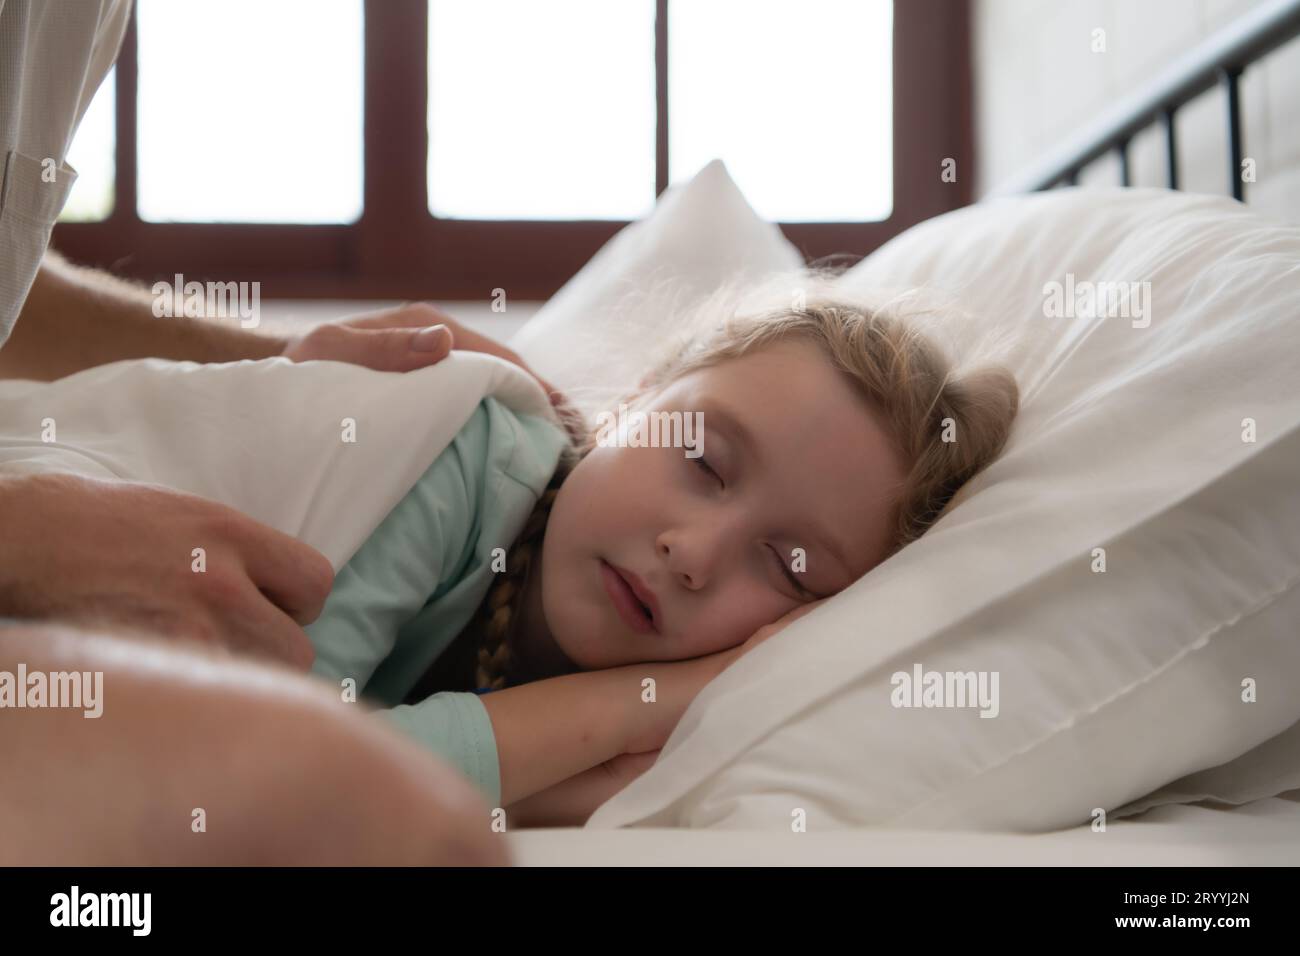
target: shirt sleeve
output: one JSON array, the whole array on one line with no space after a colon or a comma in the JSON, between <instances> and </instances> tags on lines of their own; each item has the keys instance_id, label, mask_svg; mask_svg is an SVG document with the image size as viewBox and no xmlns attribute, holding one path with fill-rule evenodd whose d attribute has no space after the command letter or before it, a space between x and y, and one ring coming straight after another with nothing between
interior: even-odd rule
<instances>
[{"instance_id":1,"label":"shirt sleeve","mask_svg":"<svg viewBox=\"0 0 1300 956\"><path fill-rule=\"evenodd\" d=\"M464 428L338 574L320 617L306 629L318 652L312 671L335 681L352 676L370 701L388 706L376 715L464 773L495 808L501 800L499 754L491 721L482 700L475 693L441 692L411 705L403 702L426 670L468 624L492 584L494 549L513 542L553 473L566 437L560 427L535 416L519 416L491 397L485 398Z\"/></svg>"},{"instance_id":2,"label":"shirt sleeve","mask_svg":"<svg viewBox=\"0 0 1300 956\"><path fill-rule=\"evenodd\" d=\"M365 688L375 671L393 651L400 628L440 593L440 589L455 577L470 536L470 518L476 505L467 478L476 468L475 438L486 429L485 414L480 406L455 441L444 450L337 574L319 618L305 629L316 650L313 672L338 681L352 677L357 688Z\"/></svg>"},{"instance_id":3,"label":"shirt sleeve","mask_svg":"<svg viewBox=\"0 0 1300 956\"><path fill-rule=\"evenodd\" d=\"M378 713L429 750L451 762L475 784L487 800L490 807L499 807L501 798L499 759L494 732L486 709L478 694L443 691L415 704L401 705Z\"/></svg>"},{"instance_id":4,"label":"shirt sleeve","mask_svg":"<svg viewBox=\"0 0 1300 956\"><path fill-rule=\"evenodd\" d=\"M371 677L395 652L403 626L423 610L446 617L443 596L461 584L466 563L472 561L476 514L489 430L489 412L481 405L450 445L437 458L340 571L319 618L306 629L317 653L312 672L337 682L350 677L371 699L394 705L373 713L464 773L495 807L500 799L498 753L490 719L481 701L472 693L443 692L411 705L399 704L402 695L382 694ZM431 657L444 650L439 645L459 629L453 626L417 635Z\"/></svg>"},{"instance_id":5,"label":"shirt sleeve","mask_svg":"<svg viewBox=\"0 0 1300 956\"><path fill-rule=\"evenodd\" d=\"M4 343L19 316L46 251L54 224L78 175L65 159L76 131L95 94L115 60L131 16L131 0L85 0L75 3L41 0L7 3L0 0L0 346Z\"/></svg>"}]
</instances>

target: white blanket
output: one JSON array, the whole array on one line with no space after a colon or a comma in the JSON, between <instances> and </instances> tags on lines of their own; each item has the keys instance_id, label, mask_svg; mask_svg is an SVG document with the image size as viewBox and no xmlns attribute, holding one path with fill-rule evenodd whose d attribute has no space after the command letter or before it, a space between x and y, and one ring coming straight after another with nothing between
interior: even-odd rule
<instances>
[{"instance_id":1,"label":"white blanket","mask_svg":"<svg viewBox=\"0 0 1300 956\"><path fill-rule=\"evenodd\" d=\"M321 551L339 570L458 432L484 397L491 395L518 412L558 421L540 385L520 368L487 354L456 351L435 366L410 373L383 373L336 362L293 363L283 358L208 365L152 359L124 361L94 368L51 383L0 381L0 475L55 471L160 484L222 502ZM350 421L356 440L346 441Z\"/></svg>"}]
</instances>

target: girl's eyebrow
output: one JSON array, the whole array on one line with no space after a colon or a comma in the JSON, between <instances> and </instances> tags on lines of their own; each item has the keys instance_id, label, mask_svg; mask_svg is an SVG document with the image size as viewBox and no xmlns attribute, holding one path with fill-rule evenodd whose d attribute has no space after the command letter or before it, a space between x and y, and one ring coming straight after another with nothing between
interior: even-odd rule
<instances>
[{"instance_id":1,"label":"girl's eyebrow","mask_svg":"<svg viewBox=\"0 0 1300 956\"><path fill-rule=\"evenodd\" d=\"M727 436L734 439L736 443L760 469L768 462L760 444L753 433L731 409L718 403L716 399L711 399L706 403L701 403L705 429L709 428L708 420L712 418ZM829 529L813 527L813 535L831 557L837 561L843 572L851 577L850 566L845 556L845 551Z\"/></svg>"}]
</instances>

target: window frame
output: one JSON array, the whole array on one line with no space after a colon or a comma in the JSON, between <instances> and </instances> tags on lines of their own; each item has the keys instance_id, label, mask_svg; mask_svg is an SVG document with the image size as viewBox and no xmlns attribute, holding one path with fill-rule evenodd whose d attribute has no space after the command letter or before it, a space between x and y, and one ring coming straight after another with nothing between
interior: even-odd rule
<instances>
[{"instance_id":1,"label":"window frame","mask_svg":"<svg viewBox=\"0 0 1300 956\"><path fill-rule=\"evenodd\" d=\"M546 300L628 221L604 220L471 220L438 218L429 213L427 193L427 64L428 8L426 0L364 0L364 210L357 222L344 224L153 223L140 220L136 211L137 38L135 9L117 61L115 203L108 219L98 222L62 222L55 227L53 245L69 258L148 283L180 273L201 280L257 279L267 298L435 300L487 300L498 287L519 300ZM779 223L781 230L809 261L830 256L862 257L916 222L971 203L974 176L968 0L894 0L893 210L887 221ZM656 196L668 186L667 0L656 0ZM942 159L956 160L956 182L941 181Z\"/></svg>"}]
</instances>

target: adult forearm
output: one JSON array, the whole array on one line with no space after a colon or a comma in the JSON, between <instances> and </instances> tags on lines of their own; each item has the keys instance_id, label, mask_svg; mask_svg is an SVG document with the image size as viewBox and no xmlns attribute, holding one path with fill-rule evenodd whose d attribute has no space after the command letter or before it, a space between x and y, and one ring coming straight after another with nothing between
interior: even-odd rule
<instances>
[{"instance_id":1,"label":"adult forearm","mask_svg":"<svg viewBox=\"0 0 1300 956\"><path fill-rule=\"evenodd\" d=\"M43 675L51 688L60 674L63 696L46 696L48 706L5 709L0 722L0 865L421 865L460 866L508 862L507 848L492 831L489 809L464 777L399 734L363 720L319 683L283 670L196 648L178 648L145 636L40 624L0 625L0 672Z\"/></svg>"},{"instance_id":2,"label":"adult forearm","mask_svg":"<svg viewBox=\"0 0 1300 956\"><path fill-rule=\"evenodd\" d=\"M90 367L129 358L157 357L200 362L219 362L263 358L282 353L286 340L240 327L238 319L227 320L154 316L152 293L147 289L98 270L72 265L52 251L44 261L8 341L0 350L0 378L25 378L49 381Z\"/></svg>"}]
</instances>

